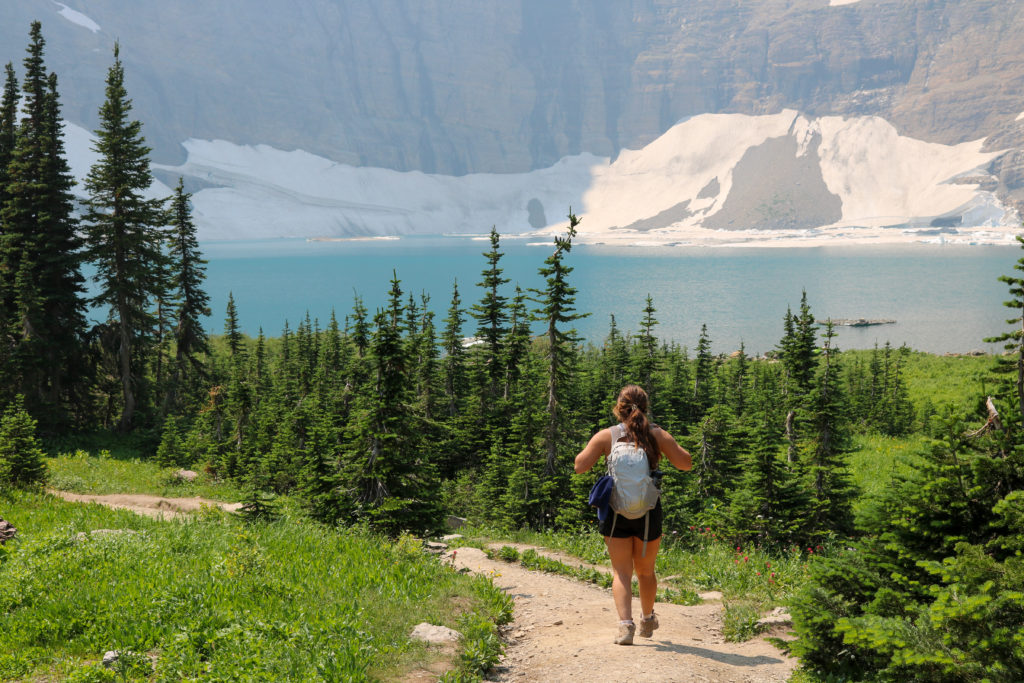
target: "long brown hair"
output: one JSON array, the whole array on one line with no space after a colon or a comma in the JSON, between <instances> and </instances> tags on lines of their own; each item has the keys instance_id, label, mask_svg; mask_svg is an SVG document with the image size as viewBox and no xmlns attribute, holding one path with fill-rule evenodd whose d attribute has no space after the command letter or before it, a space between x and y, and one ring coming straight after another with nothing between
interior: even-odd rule
<instances>
[{"instance_id":1,"label":"long brown hair","mask_svg":"<svg viewBox=\"0 0 1024 683\"><path fill-rule=\"evenodd\" d=\"M648 409L648 396L642 388L636 385L626 385L620 392L613 410L614 416L624 424L627 436L639 447L643 448L648 458L649 465L653 469L657 467L661 456L660 450L652 433L652 426L648 421L646 414Z\"/></svg>"}]
</instances>

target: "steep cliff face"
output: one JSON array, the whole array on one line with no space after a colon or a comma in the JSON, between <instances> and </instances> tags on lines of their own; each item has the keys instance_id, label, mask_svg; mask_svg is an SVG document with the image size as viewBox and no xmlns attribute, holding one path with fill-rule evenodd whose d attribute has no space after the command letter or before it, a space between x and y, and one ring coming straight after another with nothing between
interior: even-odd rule
<instances>
[{"instance_id":1,"label":"steep cliff face","mask_svg":"<svg viewBox=\"0 0 1024 683\"><path fill-rule=\"evenodd\" d=\"M30 20L40 18L48 41L48 63L60 76L66 116L88 127L94 127L113 41L120 39L131 93L158 162L183 162L182 142L192 137L303 150L346 164L457 175L484 172L519 172L546 167L567 156L585 153L608 156L649 144L681 119L704 113L768 114L789 108L814 116L874 115L892 122L901 134L946 145L988 137L988 150L1011 150L993 164L1001 196L1024 200L1024 123L1015 120L1024 107L1024 4L993 0L863 0L831 7L828 0L562 0L503 0L499 2L416 0L183 0L139 3L127 0L25 0L0 4L0 61L21 61ZM86 14L91 24L73 20L71 10Z\"/></svg>"}]
</instances>

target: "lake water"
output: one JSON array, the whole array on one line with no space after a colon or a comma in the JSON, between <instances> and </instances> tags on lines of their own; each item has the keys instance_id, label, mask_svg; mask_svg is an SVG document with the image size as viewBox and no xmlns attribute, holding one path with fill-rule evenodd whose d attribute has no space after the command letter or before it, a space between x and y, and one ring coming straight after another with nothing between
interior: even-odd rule
<instances>
[{"instance_id":1,"label":"lake water","mask_svg":"<svg viewBox=\"0 0 1024 683\"><path fill-rule=\"evenodd\" d=\"M866 348L888 341L935 353L998 349L981 339L1005 331L1009 310L1001 305L1009 292L998 276L1011 273L1022 249L1002 246L901 245L858 247L716 249L677 247L623 248L575 245L565 261L575 269L569 280L577 289L577 310L592 314L575 325L583 337L598 344L606 336L611 313L622 330L637 331L647 293L657 309L657 335L694 349L702 323L706 323L715 352L731 352L743 341L749 354L764 353L778 343L787 306L797 309L804 289L815 317L893 319L895 324L862 328L838 327L840 348ZM255 335L261 325L268 336L278 336L286 318L293 329L307 311L325 326L333 308L342 322L357 291L371 312L384 303L394 269L406 293L429 292L440 328L457 277L464 307L480 301L478 286L489 242L462 237L437 237L379 241L313 242L291 239L202 243L201 247L208 261L207 286L214 314L207 327L221 334L228 293L233 292L244 332ZM554 248L528 245L523 239L502 239L504 277L509 277L508 296L517 282L524 288L542 286L537 269Z\"/></svg>"}]
</instances>

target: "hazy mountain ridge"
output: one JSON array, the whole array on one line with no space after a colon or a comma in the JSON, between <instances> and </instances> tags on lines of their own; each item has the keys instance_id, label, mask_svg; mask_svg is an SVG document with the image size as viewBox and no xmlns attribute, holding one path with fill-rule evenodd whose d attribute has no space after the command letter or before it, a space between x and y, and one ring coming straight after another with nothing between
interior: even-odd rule
<instances>
[{"instance_id":1,"label":"hazy mountain ridge","mask_svg":"<svg viewBox=\"0 0 1024 683\"><path fill-rule=\"evenodd\" d=\"M711 113L762 115L793 109L809 118L875 116L890 122L901 136L948 146L983 139L986 151L1007 151L970 170L998 200L1013 205L1024 196L1024 123L1016 120L1024 105L1024 60L1015 41L1024 25L1022 8L993 0L868 0L831 7L826 0L736 4L719 0L574 1L555 4L532 0L491 3L440 3L409 0L303 0L286 4L252 0L230 0L124 4L124 0L25 0L0 6L1 61L21 62L29 21L43 20L48 65L59 74L65 115L72 123L94 128L113 41L120 38L131 94L158 164L186 171L185 140L220 140L243 146L298 150L342 164L448 175L537 171L585 154L614 159L624 150L640 149L660 138L679 120ZM620 228L697 198L681 195L669 206L649 214L644 207ZM356 233L353 222L339 215L331 233ZM474 215L480 208L466 198L460 210ZM545 204L549 223L565 210ZM782 143L761 153L792 155Z\"/></svg>"}]
</instances>

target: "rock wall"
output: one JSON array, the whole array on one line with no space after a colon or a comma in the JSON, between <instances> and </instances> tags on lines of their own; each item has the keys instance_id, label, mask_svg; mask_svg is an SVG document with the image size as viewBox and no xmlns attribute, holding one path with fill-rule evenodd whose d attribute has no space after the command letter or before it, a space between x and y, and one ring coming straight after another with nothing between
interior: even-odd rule
<instances>
[{"instance_id":1,"label":"rock wall","mask_svg":"<svg viewBox=\"0 0 1024 683\"><path fill-rule=\"evenodd\" d=\"M0 62L22 60L30 20L40 18L48 41L47 63L60 75L65 115L77 122L94 127L113 41L120 38L129 89L158 162L181 163L181 142L190 137L304 150L344 163L459 175L474 172L517 172L549 166L565 156L586 152L610 156L646 145L683 118L706 112L772 113L788 107L811 115L878 115L894 123L903 135L949 144L988 137L990 149L1010 149L994 166L1002 195L1024 200L1024 125L1015 118L1024 108L1024 53L1018 43L1024 31L1024 5L997 0L865 0L831 8L826 0L505 0L485 3L472 0L187 0L142 3L129 0L25 0L0 4ZM95 32L57 14L64 6L84 13L101 28Z\"/></svg>"}]
</instances>

